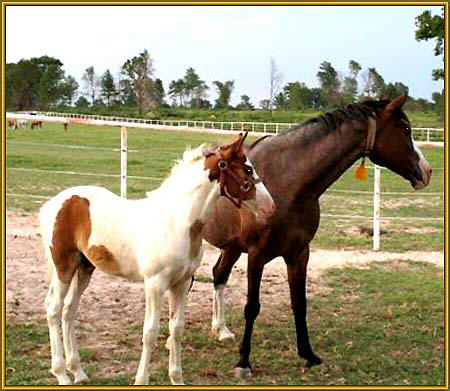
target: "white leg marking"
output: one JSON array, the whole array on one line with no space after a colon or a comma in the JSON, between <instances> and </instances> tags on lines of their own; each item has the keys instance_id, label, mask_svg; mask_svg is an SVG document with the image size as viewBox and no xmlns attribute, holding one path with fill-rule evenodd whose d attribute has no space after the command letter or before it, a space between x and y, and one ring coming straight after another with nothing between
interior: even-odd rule
<instances>
[{"instance_id":1,"label":"white leg marking","mask_svg":"<svg viewBox=\"0 0 450 391\"><path fill-rule=\"evenodd\" d=\"M152 351L158 335L160 323L162 300L164 293L167 288L167 284L165 284L162 277L154 277L150 278L146 278L144 282L146 302L145 317L143 331L143 348L139 365L135 381L135 385L148 385L148 368Z\"/></svg>"},{"instance_id":2,"label":"white leg marking","mask_svg":"<svg viewBox=\"0 0 450 391\"><path fill-rule=\"evenodd\" d=\"M185 311L187 296L191 281L188 278L185 282L171 288L169 297L170 313L169 328L170 332L170 336L167 341L166 347L168 347L170 351L169 358L169 376L173 385L183 385L181 361L181 341L184 333L185 317Z\"/></svg>"},{"instance_id":3,"label":"white leg marking","mask_svg":"<svg viewBox=\"0 0 450 391\"><path fill-rule=\"evenodd\" d=\"M70 285L62 282L59 279L56 270L53 270L52 278L45 301L50 341L52 361L51 368L51 372L57 379L59 385L70 385L71 381L67 375L64 359L63 346L60 329L63 306L63 302Z\"/></svg>"},{"instance_id":4,"label":"white leg marking","mask_svg":"<svg viewBox=\"0 0 450 391\"><path fill-rule=\"evenodd\" d=\"M62 326L64 346L66 361L66 368L71 371L74 376L74 384L89 383L89 379L81 367L75 331L74 325L78 306L82 294L87 287L91 278L91 274L86 272L82 266L79 266L77 272L72 279L68 293L64 301L64 305L62 315Z\"/></svg>"},{"instance_id":5,"label":"white leg marking","mask_svg":"<svg viewBox=\"0 0 450 391\"><path fill-rule=\"evenodd\" d=\"M226 325L225 316L225 308L224 291L226 286L227 285L223 284L216 287L215 288L213 299L213 310L212 329L213 333L217 334L219 338L219 341L223 342L234 341L235 335L230 331Z\"/></svg>"}]
</instances>

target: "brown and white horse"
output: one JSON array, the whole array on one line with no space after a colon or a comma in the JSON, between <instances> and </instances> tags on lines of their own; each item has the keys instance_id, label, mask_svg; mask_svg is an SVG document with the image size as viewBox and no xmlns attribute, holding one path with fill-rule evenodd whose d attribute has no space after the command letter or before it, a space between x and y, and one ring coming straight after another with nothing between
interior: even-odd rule
<instances>
[{"instance_id":1,"label":"brown and white horse","mask_svg":"<svg viewBox=\"0 0 450 391\"><path fill-rule=\"evenodd\" d=\"M185 153L182 160L172 168L171 174L159 188L147 194L146 199L130 200L121 198L101 187L89 186L74 187L63 191L44 204L40 212L40 224L43 243L52 274L49 290L45 301L50 338L52 361L52 371L60 385L72 384L65 367L74 375L74 383L86 383L89 379L81 367L74 328L75 316L81 295L88 285L92 274L96 268L108 274L144 282L146 303L145 318L143 330L143 349L134 384L148 384L148 367L153 346L157 339L164 293L169 290L170 319L169 324L170 335L165 346L170 350L169 363L169 376L172 384L183 384L181 365L181 340L184 328L185 304L188 290L193 276L200 263L202 255L202 230L206 219L221 195L227 196L239 208L242 204L254 212L261 220L265 220L273 211L274 203L266 188L256 175L243 151L244 136L240 135L236 141L208 152L205 145ZM60 332L62 326L62 340Z\"/></svg>"}]
</instances>

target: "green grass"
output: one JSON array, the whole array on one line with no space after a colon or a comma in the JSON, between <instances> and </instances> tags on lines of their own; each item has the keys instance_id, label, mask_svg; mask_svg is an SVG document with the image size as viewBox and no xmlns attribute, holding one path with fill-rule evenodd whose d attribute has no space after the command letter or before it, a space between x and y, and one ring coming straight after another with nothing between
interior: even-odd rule
<instances>
[{"instance_id":1,"label":"green grass","mask_svg":"<svg viewBox=\"0 0 450 391\"><path fill-rule=\"evenodd\" d=\"M60 124L45 123L42 130L32 132L28 129L7 132L7 207L31 212L36 211L45 199L68 187L78 185L97 185L106 187L116 193L120 193L120 154L118 150L120 145L120 133L117 128L71 125L69 132L64 132ZM361 182L354 179L354 173L360 162L356 162L330 189L321 199L322 221L314 245L327 248L371 248L372 237L358 233L359 227L371 227L373 172L369 163L369 181ZM128 178L128 198L143 198L146 192L156 188L168 174L172 165L180 157L187 146L195 147L204 142L222 142L231 138L227 135L218 135L130 129L128 135L128 176L145 177L149 179ZM422 147L424 154L435 169L429 187L416 193L405 180L387 170L382 170L381 181L381 192L404 192L406 195L382 195L382 217L420 218L443 218L443 193L444 181L443 160L444 150L440 148ZM394 251L421 250L443 250L443 221L382 220L382 229L386 231L382 236L382 249ZM368 217L361 219L327 217L326 215L357 215ZM66 175L50 171L68 171L101 175ZM365 194L340 193L333 190L353 190L370 192ZM22 171L17 169L31 169L37 171ZM434 196L428 193L441 193ZM108 177L103 174L117 176Z\"/></svg>"},{"instance_id":2,"label":"green grass","mask_svg":"<svg viewBox=\"0 0 450 391\"><path fill-rule=\"evenodd\" d=\"M309 299L308 321L312 346L325 361L321 366L307 369L297 355L295 345L295 331L289 302L280 302L269 310L263 304L261 313L255 324L251 359L254 369L254 378L242 380L233 377L233 368L238 358L238 343L222 345L210 335L209 313L205 319L192 319L188 314L182 357L184 376L186 384L205 385L416 385L440 386L444 384L444 295L443 270L426 263L410 261L374 262L363 268L351 268L331 269L322 276L324 288ZM11 385L37 385L56 384L47 371L50 365L49 346L44 321L34 319L23 325L8 318L6 333L6 384ZM92 350L86 341L80 341L82 362L94 385L127 385L133 382L140 354L142 324L135 321L125 330L110 330L110 349ZM169 384L167 373L168 354L163 345L167 335L167 323L163 321L160 336L151 361L151 385ZM243 318L241 308L229 308L228 322L237 334L237 342L242 338ZM275 300L273 296L262 295L262 303Z\"/></svg>"}]
</instances>

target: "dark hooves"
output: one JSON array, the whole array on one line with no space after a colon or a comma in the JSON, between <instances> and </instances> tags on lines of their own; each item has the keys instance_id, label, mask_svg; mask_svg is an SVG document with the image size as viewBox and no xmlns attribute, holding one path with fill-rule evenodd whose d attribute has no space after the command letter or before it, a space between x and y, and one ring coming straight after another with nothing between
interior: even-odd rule
<instances>
[{"instance_id":1,"label":"dark hooves","mask_svg":"<svg viewBox=\"0 0 450 391\"><path fill-rule=\"evenodd\" d=\"M316 365L320 365L322 363L322 359L319 357L313 354L311 354L313 355L306 358L305 359L307 360L306 367L309 368Z\"/></svg>"}]
</instances>

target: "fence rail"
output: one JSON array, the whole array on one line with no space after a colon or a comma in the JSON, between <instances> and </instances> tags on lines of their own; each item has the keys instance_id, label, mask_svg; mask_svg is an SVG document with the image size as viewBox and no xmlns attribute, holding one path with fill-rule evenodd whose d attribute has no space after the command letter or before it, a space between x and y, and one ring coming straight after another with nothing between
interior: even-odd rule
<instances>
[{"instance_id":1,"label":"fence rail","mask_svg":"<svg viewBox=\"0 0 450 391\"><path fill-rule=\"evenodd\" d=\"M246 121L242 122L220 121L176 120L145 119L128 117L92 115L72 113L50 112L24 112L22 113L7 113L7 118L19 118L32 120L33 118L58 122L79 123L89 123L102 125L119 126L150 128L158 128L172 130L188 130L224 132L235 131L237 132L246 131L257 134L277 134L282 131L297 127L298 123L274 123L252 122ZM416 140L428 143L439 142L444 142L444 128L416 127L412 127L413 133Z\"/></svg>"}]
</instances>

